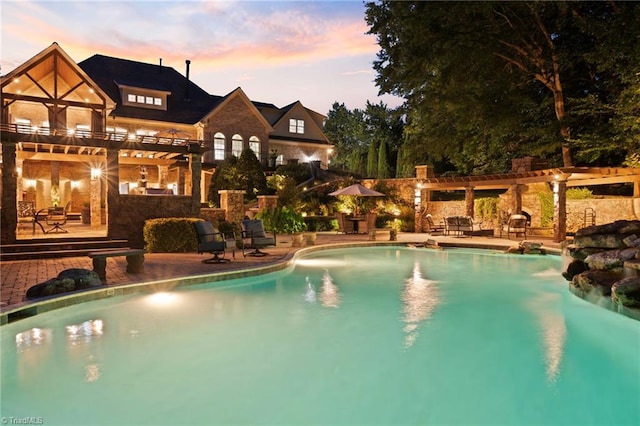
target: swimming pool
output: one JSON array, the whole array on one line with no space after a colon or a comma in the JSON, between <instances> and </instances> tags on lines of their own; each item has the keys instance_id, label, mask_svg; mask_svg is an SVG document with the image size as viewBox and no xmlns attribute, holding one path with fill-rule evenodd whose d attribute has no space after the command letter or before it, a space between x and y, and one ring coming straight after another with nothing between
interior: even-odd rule
<instances>
[{"instance_id":1,"label":"swimming pool","mask_svg":"<svg viewBox=\"0 0 640 426\"><path fill-rule=\"evenodd\" d=\"M64 308L2 326L2 415L6 419L30 418L51 424L173 424L436 424L640 424L640 323L593 305L570 294L560 273L562 266L559 257L509 255L487 251L458 249L440 251L391 247L319 251L300 258L294 268L262 276L183 288L172 292L112 298Z\"/></svg>"}]
</instances>

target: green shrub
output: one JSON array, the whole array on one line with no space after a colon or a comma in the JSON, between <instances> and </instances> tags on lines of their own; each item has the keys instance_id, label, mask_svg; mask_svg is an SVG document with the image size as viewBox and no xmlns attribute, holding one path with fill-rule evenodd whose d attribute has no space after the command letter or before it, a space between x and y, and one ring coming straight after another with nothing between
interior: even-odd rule
<instances>
[{"instance_id":1,"label":"green shrub","mask_svg":"<svg viewBox=\"0 0 640 426\"><path fill-rule=\"evenodd\" d=\"M592 191L587 188L583 187L581 188L571 188L567 189L566 194L567 199L579 200L582 199L590 199L594 198Z\"/></svg>"},{"instance_id":2,"label":"green shrub","mask_svg":"<svg viewBox=\"0 0 640 426\"><path fill-rule=\"evenodd\" d=\"M258 213L257 218L262 219L266 230L273 232L276 234L291 234L301 232L306 229L306 225L304 219L301 214L293 209L285 207L278 207L271 209L265 209Z\"/></svg>"},{"instance_id":3,"label":"green shrub","mask_svg":"<svg viewBox=\"0 0 640 426\"><path fill-rule=\"evenodd\" d=\"M498 212L498 203L499 199L492 197L482 197L475 199L474 203L475 213L475 217L480 220L484 222L488 222L493 220L497 218Z\"/></svg>"},{"instance_id":4,"label":"green shrub","mask_svg":"<svg viewBox=\"0 0 640 426\"><path fill-rule=\"evenodd\" d=\"M313 217L305 217L304 221L306 225L306 230L314 232L325 231L329 231L337 229L337 222L335 219L328 216L317 216ZM333 225L335 221L335 226Z\"/></svg>"},{"instance_id":5,"label":"green shrub","mask_svg":"<svg viewBox=\"0 0 640 426\"><path fill-rule=\"evenodd\" d=\"M143 230L143 234L145 242L145 247L148 252L163 252L168 253L189 252L193 252L197 251L197 238L193 223L202 220L198 218L158 218L146 220Z\"/></svg>"},{"instance_id":6,"label":"green shrub","mask_svg":"<svg viewBox=\"0 0 640 426\"><path fill-rule=\"evenodd\" d=\"M553 194L549 192L539 192L539 196L541 207L541 226L546 227L552 226L553 222L554 205L553 204Z\"/></svg>"}]
</instances>

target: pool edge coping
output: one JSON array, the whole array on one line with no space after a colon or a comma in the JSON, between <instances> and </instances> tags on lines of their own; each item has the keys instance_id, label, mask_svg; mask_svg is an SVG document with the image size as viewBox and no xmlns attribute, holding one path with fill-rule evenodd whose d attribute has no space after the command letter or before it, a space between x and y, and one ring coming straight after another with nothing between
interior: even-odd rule
<instances>
[{"instance_id":1,"label":"pool edge coping","mask_svg":"<svg viewBox=\"0 0 640 426\"><path fill-rule=\"evenodd\" d=\"M269 265L248 268L214 273L188 276L159 280L112 286L104 286L94 289L86 289L60 295L55 295L6 307L0 314L0 326L8 324L54 310L82 303L109 298L146 292L151 287L155 292L160 288L175 288L202 284L208 282L222 281L259 275L282 270L292 266L298 257L313 252L334 249L342 249L352 247L395 246L406 247L415 247L418 243L391 241L363 241L344 243L315 245L302 248ZM506 250L508 246L461 242L459 243L438 243L441 248L472 248L486 250ZM546 249L548 255L561 255L559 251Z\"/></svg>"}]
</instances>

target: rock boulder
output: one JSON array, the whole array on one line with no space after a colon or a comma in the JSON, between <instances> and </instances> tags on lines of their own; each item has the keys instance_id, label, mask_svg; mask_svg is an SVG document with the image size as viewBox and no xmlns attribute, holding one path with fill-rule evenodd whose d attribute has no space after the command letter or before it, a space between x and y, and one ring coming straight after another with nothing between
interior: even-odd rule
<instances>
[{"instance_id":1,"label":"rock boulder","mask_svg":"<svg viewBox=\"0 0 640 426\"><path fill-rule=\"evenodd\" d=\"M638 308L640 307L640 277L632 277L630 278L625 278L614 283L611 289L612 293L612 300L613 302L627 307Z\"/></svg>"}]
</instances>

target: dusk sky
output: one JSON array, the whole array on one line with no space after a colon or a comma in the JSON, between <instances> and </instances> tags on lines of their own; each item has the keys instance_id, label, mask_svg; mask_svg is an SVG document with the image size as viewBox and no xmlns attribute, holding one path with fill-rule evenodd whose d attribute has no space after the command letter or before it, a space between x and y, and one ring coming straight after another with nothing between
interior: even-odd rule
<instances>
[{"instance_id":1,"label":"dusk sky","mask_svg":"<svg viewBox=\"0 0 640 426\"><path fill-rule=\"evenodd\" d=\"M372 63L379 49L374 36L365 34L368 30L364 17L365 5L359 0L327 1L223 1L201 0L161 1L134 0L126 1L25 1L3 0L0 4L1 28L1 75L6 74L55 41L78 63L96 53L144 62L157 63L161 57L164 64L185 74L185 59L191 59L190 79L212 95L225 95L240 86L253 101L270 102L281 108L299 99L306 107L326 115L335 101L343 103L349 108L364 108L367 100L376 103L381 100L391 107L399 105L402 100L389 96L378 97Z\"/></svg>"}]
</instances>

